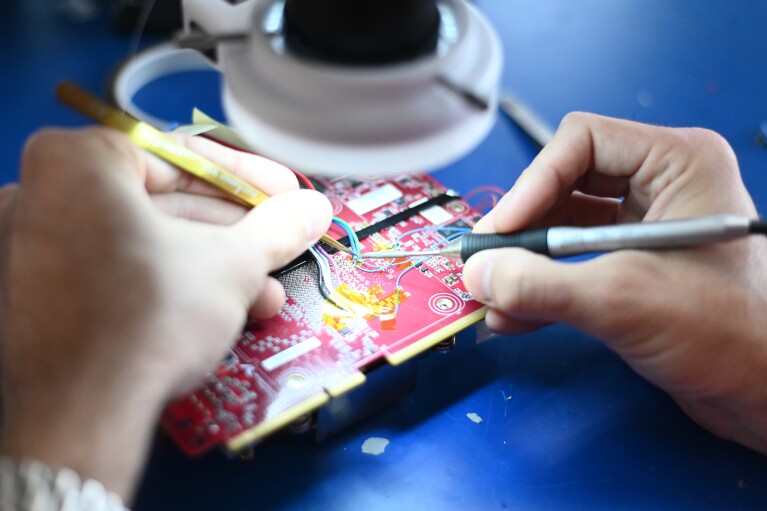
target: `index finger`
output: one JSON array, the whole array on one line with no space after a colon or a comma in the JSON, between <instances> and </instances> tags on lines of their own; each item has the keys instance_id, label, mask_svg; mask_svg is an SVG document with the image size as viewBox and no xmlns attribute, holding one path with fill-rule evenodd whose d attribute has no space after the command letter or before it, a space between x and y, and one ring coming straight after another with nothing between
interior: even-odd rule
<instances>
[{"instance_id":1,"label":"index finger","mask_svg":"<svg viewBox=\"0 0 767 511\"><path fill-rule=\"evenodd\" d=\"M274 195L299 188L298 182L294 174L287 167L261 156L229 148L205 138L185 135L171 135L177 142L257 187L269 195ZM147 160L145 186L150 193L167 193L180 192L219 197L230 198L227 194L152 154Z\"/></svg>"},{"instance_id":2,"label":"index finger","mask_svg":"<svg viewBox=\"0 0 767 511\"><path fill-rule=\"evenodd\" d=\"M514 231L535 223L568 198L575 190L600 197L625 197L630 193L632 206L646 210L652 201L651 189L645 186L630 187L630 180L645 170L651 172L658 167L658 162L672 150L674 145L671 129L583 113L571 113L565 117L553 138L522 174L512 189L478 225L481 230L488 229L498 232Z\"/></svg>"}]
</instances>

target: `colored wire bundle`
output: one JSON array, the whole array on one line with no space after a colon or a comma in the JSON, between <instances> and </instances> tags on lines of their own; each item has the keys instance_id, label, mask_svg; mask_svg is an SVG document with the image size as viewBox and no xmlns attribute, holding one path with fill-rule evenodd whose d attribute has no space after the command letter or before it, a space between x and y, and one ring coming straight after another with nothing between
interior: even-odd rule
<instances>
[{"instance_id":1,"label":"colored wire bundle","mask_svg":"<svg viewBox=\"0 0 767 511\"><path fill-rule=\"evenodd\" d=\"M330 295L336 287L336 283L332 281L334 276L340 285L341 280L336 264L332 257L317 243L314 247L309 247L309 252L312 256L317 269L318 282L320 293L325 300L331 300Z\"/></svg>"},{"instance_id":2,"label":"colored wire bundle","mask_svg":"<svg viewBox=\"0 0 767 511\"><path fill-rule=\"evenodd\" d=\"M339 285L342 281L336 264L332 256L322 249L319 244L309 249L317 266L319 277L319 286L322 296L327 300L333 301L331 294L335 287L333 276ZM332 222L345 232L349 240L353 262L357 270L368 273L380 273L403 263L393 259L383 264L374 264L361 258L361 244L355 232L349 223L335 216ZM403 239L419 232L438 232L445 236L443 240L437 242L432 248L439 247L472 230L468 228L431 226L414 229L400 234L395 240L392 248L397 249L401 244ZM413 269L418 267L433 256L413 256L408 259L410 264L397 277L395 283L395 289L397 296L393 314L398 314L400 301L400 295L404 290L401 284L404 276Z\"/></svg>"},{"instance_id":3,"label":"colored wire bundle","mask_svg":"<svg viewBox=\"0 0 767 511\"><path fill-rule=\"evenodd\" d=\"M392 249L395 250L400 247L403 239L419 232L429 231L430 232L452 233L443 240L435 244L435 247L438 247L453 239L470 231L472 229L453 227L438 227L432 226L419 228L404 232L395 239ZM382 264L377 264L361 259L357 259L358 269L365 272L372 273L386 270L398 264L395 260L391 260ZM412 260L419 256L408 258ZM424 260L429 258L427 256Z\"/></svg>"},{"instance_id":4,"label":"colored wire bundle","mask_svg":"<svg viewBox=\"0 0 767 511\"><path fill-rule=\"evenodd\" d=\"M346 234L349 240L350 248L355 259L359 257L361 253L361 246L360 241L353 228L347 222L342 219L334 216L331 222L341 228Z\"/></svg>"},{"instance_id":5,"label":"colored wire bundle","mask_svg":"<svg viewBox=\"0 0 767 511\"><path fill-rule=\"evenodd\" d=\"M321 244L318 243L315 247L320 255L328 262L331 269L336 282L340 284L341 282L341 278L336 264L334 259L322 248Z\"/></svg>"},{"instance_id":6,"label":"colored wire bundle","mask_svg":"<svg viewBox=\"0 0 767 511\"><path fill-rule=\"evenodd\" d=\"M476 209L484 214L493 209L498 203L501 197L506 193L505 190L495 186L480 186L470 191L463 197L466 202L470 204Z\"/></svg>"},{"instance_id":7,"label":"colored wire bundle","mask_svg":"<svg viewBox=\"0 0 767 511\"><path fill-rule=\"evenodd\" d=\"M319 244L309 248L310 255L312 255L318 272L318 285L320 293L326 300L330 300L330 294L334 287L331 277L330 258L322 254L318 249Z\"/></svg>"}]
</instances>

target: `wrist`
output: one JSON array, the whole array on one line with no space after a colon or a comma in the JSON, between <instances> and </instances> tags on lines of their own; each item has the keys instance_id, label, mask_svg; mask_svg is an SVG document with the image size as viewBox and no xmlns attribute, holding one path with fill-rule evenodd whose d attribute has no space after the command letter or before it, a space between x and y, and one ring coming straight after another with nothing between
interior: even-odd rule
<instances>
[{"instance_id":1,"label":"wrist","mask_svg":"<svg viewBox=\"0 0 767 511\"><path fill-rule=\"evenodd\" d=\"M98 482L93 480L82 481L77 473L68 468L55 469L39 461L21 460L0 457L0 509L24 511L53 511L69 509L100 511L122 511L126 510L119 496L109 492Z\"/></svg>"},{"instance_id":2,"label":"wrist","mask_svg":"<svg viewBox=\"0 0 767 511\"><path fill-rule=\"evenodd\" d=\"M163 403L164 392L152 382L139 377L137 381L122 380L122 385L111 384L105 378L102 385L87 377L67 386L25 385L4 389L5 418L0 436L0 453L18 459L36 459L55 467L69 467L84 477L100 481L110 490L126 499L130 497L146 456L154 428Z\"/></svg>"}]
</instances>

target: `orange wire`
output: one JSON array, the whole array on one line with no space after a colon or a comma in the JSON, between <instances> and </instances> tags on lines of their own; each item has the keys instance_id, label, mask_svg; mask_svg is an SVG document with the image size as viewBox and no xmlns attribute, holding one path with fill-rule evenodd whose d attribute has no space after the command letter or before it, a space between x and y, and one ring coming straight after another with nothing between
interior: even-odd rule
<instances>
[{"instance_id":1,"label":"orange wire","mask_svg":"<svg viewBox=\"0 0 767 511\"><path fill-rule=\"evenodd\" d=\"M500 187L489 185L484 185L471 190L462 197L467 202L478 195L482 193L493 193L502 196L507 192Z\"/></svg>"}]
</instances>

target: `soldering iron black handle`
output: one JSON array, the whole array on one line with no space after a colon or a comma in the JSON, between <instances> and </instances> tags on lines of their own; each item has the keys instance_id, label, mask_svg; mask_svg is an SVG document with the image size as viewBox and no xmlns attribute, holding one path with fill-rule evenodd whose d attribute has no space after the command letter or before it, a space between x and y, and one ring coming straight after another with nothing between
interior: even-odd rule
<instances>
[{"instance_id":1,"label":"soldering iron black handle","mask_svg":"<svg viewBox=\"0 0 767 511\"><path fill-rule=\"evenodd\" d=\"M549 255L549 249L547 239L548 229L532 229L534 230L523 231L507 234L474 234L470 233L461 237L461 258L464 262L472 255L483 250L514 247L523 248L539 254Z\"/></svg>"}]
</instances>

